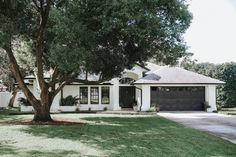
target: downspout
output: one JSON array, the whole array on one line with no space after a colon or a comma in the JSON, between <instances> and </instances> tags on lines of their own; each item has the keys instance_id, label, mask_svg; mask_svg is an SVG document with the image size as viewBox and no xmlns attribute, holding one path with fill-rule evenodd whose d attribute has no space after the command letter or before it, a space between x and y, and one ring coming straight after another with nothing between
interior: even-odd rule
<instances>
[{"instance_id":1,"label":"downspout","mask_svg":"<svg viewBox=\"0 0 236 157\"><path fill-rule=\"evenodd\" d=\"M140 108L140 112L142 108L142 88L139 88L135 86L135 88L141 91L141 97Z\"/></svg>"},{"instance_id":2,"label":"downspout","mask_svg":"<svg viewBox=\"0 0 236 157\"><path fill-rule=\"evenodd\" d=\"M37 84L36 91L37 89L40 94L41 90L42 89L40 89L38 77L36 72L34 70L34 74L36 79L36 86Z\"/></svg>"}]
</instances>

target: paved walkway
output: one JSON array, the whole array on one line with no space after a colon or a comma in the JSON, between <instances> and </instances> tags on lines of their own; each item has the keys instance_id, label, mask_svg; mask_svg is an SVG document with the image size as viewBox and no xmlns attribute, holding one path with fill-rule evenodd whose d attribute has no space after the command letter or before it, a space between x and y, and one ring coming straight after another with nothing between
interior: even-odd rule
<instances>
[{"instance_id":1,"label":"paved walkway","mask_svg":"<svg viewBox=\"0 0 236 157\"><path fill-rule=\"evenodd\" d=\"M231 142L236 144L236 116L225 115L221 114L214 113L198 112L161 112L157 114L166 118L180 123L193 128L211 133L224 139L231 141Z\"/></svg>"}]
</instances>

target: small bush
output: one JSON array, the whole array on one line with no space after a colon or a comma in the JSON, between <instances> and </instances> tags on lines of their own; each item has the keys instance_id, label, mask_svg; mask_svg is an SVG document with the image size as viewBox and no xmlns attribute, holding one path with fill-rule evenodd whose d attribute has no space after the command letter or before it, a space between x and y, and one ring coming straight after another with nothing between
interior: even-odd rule
<instances>
[{"instance_id":1,"label":"small bush","mask_svg":"<svg viewBox=\"0 0 236 157\"><path fill-rule=\"evenodd\" d=\"M137 100L134 100L132 105L133 107L138 106L138 104Z\"/></svg>"},{"instance_id":2,"label":"small bush","mask_svg":"<svg viewBox=\"0 0 236 157\"><path fill-rule=\"evenodd\" d=\"M28 100L25 98L21 97L17 100L19 101L20 105L27 106L32 106Z\"/></svg>"},{"instance_id":3,"label":"small bush","mask_svg":"<svg viewBox=\"0 0 236 157\"><path fill-rule=\"evenodd\" d=\"M207 108L211 108L211 107L207 101L205 101L201 103L204 105L205 110L209 109Z\"/></svg>"},{"instance_id":4,"label":"small bush","mask_svg":"<svg viewBox=\"0 0 236 157\"><path fill-rule=\"evenodd\" d=\"M106 111L109 109L106 107L105 106L103 110Z\"/></svg>"},{"instance_id":5,"label":"small bush","mask_svg":"<svg viewBox=\"0 0 236 157\"><path fill-rule=\"evenodd\" d=\"M79 102L79 98L77 98L77 96L74 97L70 95L70 96L65 97L67 98L62 98L60 104L60 106L76 106Z\"/></svg>"},{"instance_id":6,"label":"small bush","mask_svg":"<svg viewBox=\"0 0 236 157\"><path fill-rule=\"evenodd\" d=\"M76 108L76 112L79 112L81 110L78 108Z\"/></svg>"},{"instance_id":7,"label":"small bush","mask_svg":"<svg viewBox=\"0 0 236 157\"><path fill-rule=\"evenodd\" d=\"M150 107L149 110L145 111L148 112L156 112L156 107L154 106L152 107Z\"/></svg>"}]
</instances>

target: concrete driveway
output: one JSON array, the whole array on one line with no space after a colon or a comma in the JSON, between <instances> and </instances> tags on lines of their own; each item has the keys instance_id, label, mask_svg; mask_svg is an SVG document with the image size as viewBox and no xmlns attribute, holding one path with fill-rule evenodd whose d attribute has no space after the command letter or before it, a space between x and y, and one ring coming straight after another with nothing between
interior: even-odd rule
<instances>
[{"instance_id":1,"label":"concrete driveway","mask_svg":"<svg viewBox=\"0 0 236 157\"><path fill-rule=\"evenodd\" d=\"M236 116L226 115L214 113L198 112L159 112L158 115L182 124L199 130L205 131L230 141L235 144L236 144Z\"/></svg>"}]
</instances>

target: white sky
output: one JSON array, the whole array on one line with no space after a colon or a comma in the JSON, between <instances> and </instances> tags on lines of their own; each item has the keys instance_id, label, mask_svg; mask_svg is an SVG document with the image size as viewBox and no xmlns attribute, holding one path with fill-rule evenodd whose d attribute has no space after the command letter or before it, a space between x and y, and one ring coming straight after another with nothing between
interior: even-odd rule
<instances>
[{"instance_id":1,"label":"white sky","mask_svg":"<svg viewBox=\"0 0 236 157\"><path fill-rule=\"evenodd\" d=\"M191 25L187 31L185 35L185 39L187 43L190 47L189 51L194 53L193 59L197 59L200 62L205 62L220 63L234 61L236 62L236 0L191 0L189 9L193 14L193 20Z\"/></svg>"}]
</instances>

